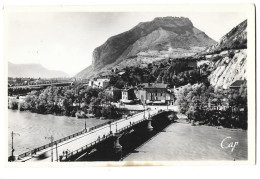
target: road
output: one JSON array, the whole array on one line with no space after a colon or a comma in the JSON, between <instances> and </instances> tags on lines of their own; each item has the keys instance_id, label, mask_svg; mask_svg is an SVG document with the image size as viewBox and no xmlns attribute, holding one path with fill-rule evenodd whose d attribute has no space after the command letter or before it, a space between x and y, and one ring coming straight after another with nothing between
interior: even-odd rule
<instances>
[{"instance_id":1,"label":"road","mask_svg":"<svg viewBox=\"0 0 260 179\"><path fill-rule=\"evenodd\" d=\"M126 104L121 105L118 103L111 103L114 105L119 108L125 108L129 110L144 110L144 109L143 105L139 104L132 105ZM165 110L170 109L175 111L179 111L178 110L177 106L171 106L173 105L168 106L164 105L146 105L146 109L150 108L152 110L160 109Z\"/></svg>"}]
</instances>

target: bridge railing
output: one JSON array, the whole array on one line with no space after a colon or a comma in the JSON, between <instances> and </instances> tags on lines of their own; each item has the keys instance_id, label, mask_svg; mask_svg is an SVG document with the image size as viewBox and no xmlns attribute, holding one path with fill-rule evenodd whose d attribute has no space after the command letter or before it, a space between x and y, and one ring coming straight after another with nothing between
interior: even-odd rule
<instances>
[{"instance_id":1,"label":"bridge railing","mask_svg":"<svg viewBox=\"0 0 260 179\"><path fill-rule=\"evenodd\" d=\"M93 127L91 127L87 130L89 131L83 130L81 131L60 139L39 147L27 152L23 153L18 156L19 158L23 158L32 154L40 151L50 147L52 146L68 140L74 137L76 137L84 133L89 132L96 129L111 123L113 122L109 121L104 123L103 123ZM131 116L130 115L128 119L134 117L138 115L140 115L140 113L136 113L138 114L135 114ZM146 119L144 119L137 122L139 123L143 121L144 120ZM120 130L120 131L125 130L125 128L121 129ZM155 115L151 115L150 117L154 116ZM138 123L133 123L133 124L137 124Z\"/></svg>"},{"instance_id":2,"label":"bridge railing","mask_svg":"<svg viewBox=\"0 0 260 179\"><path fill-rule=\"evenodd\" d=\"M109 122L103 123L102 124L89 128L89 131L91 131L98 128L106 125L111 123L111 121L107 121Z\"/></svg>"},{"instance_id":3,"label":"bridge railing","mask_svg":"<svg viewBox=\"0 0 260 179\"><path fill-rule=\"evenodd\" d=\"M113 134L108 134L101 138L99 138L96 140L78 149L71 152L67 155L67 158L64 155L65 159L66 159L74 155L78 154L78 153L83 151L94 146L95 145L107 139L108 138L113 136ZM131 124L124 127L116 131L118 133L119 133L134 126L147 120L148 119L144 118L136 122L131 123ZM152 115L149 116L152 117L159 114L163 112L164 111L157 111L159 112ZM132 116L130 116L130 118L140 114L141 113L138 113ZM110 123L109 121L108 123ZM93 128L95 128L94 126Z\"/></svg>"},{"instance_id":4,"label":"bridge railing","mask_svg":"<svg viewBox=\"0 0 260 179\"><path fill-rule=\"evenodd\" d=\"M82 131L73 134L60 139L39 147L32 150L19 155L20 159L21 158L31 155L33 153L35 153L39 151L43 150L52 146L68 140L74 137L76 137L82 134L87 132L86 130L82 130ZM110 122L110 121L103 123L99 125L92 127L89 128L88 131L89 132L96 129L106 125L111 123Z\"/></svg>"},{"instance_id":5,"label":"bridge railing","mask_svg":"<svg viewBox=\"0 0 260 179\"><path fill-rule=\"evenodd\" d=\"M79 132L78 132L60 139L55 141L51 143L49 143L47 144L34 149L28 152L26 152L22 154L19 155L20 159L21 158L31 155L32 153L36 153L37 152L45 149L57 144L68 140L74 137L76 137L84 133L86 133L86 131L84 130ZM89 128L89 131L91 131L95 129L103 126L108 124L110 122L106 122L106 123L101 124L94 127Z\"/></svg>"},{"instance_id":6,"label":"bridge railing","mask_svg":"<svg viewBox=\"0 0 260 179\"><path fill-rule=\"evenodd\" d=\"M107 139L108 138L113 136L113 134L109 133L111 134L105 135L104 136L104 137L99 138L96 140L78 149L73 151L68 154L66 159L74 155L78 154L78 153L83 151L94 146ZM124 127L119 130L117 130L117 133L119 133L123 131L140 123L146 120L147 119L143 119L137 122L134 122L129 125Z\"/></svg>"},{"instance_id":7,"label":"bridge railing","mask_svg":"<svg viewBox=\"0 0 260 179\"><path fill-rule=\"evenodd\" d=\"M100 138L80 148L74 151L70 152L67 156L67 158L79 153L80 152L81 152L96 145L97 144L107 139L108 138L113 136L113 134L110 134L106 135L102 138ZM66 157L65 155L64 157Z\"/></svg>"},{"instance_id":8,"label":"bridge railing","mask_svg":"<svg viewBox=\"0 0 260 179\"><path fill-rule=\"evenodd\" d=\"M139 120L141 121L131 123L131 124L122 128L118 130L117 129L117 133L119 133L127 129L129 129L129 128L134 126L140 123L141 123L147 119L142 118L144 119Z\"/></svg>"}]
</instances>

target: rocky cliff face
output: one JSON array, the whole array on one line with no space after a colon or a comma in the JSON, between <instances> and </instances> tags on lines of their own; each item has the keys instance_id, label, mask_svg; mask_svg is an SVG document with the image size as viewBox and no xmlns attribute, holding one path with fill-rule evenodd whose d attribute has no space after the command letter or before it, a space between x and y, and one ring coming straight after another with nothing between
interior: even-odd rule
<instances>
[{"instance_id":1,"label":"rocky cliff face","mask_svg":"<svg viewBox=\"0 0 260 179\"><path fill-rule=\"evenodd\" d=\"M210 38L203 32L194 27L192 23L188 18L168 17L162 18L156 18L152 21L148 22L140 23L136 26L128 31L112 37L107 40L104 44L94 50L92 64L94 69L100 69L106 65L116 62L119 62L130 57L134 56L140 52L150 50L163 51L167 51L171 49L175 49L180 48L186 50L188 50L193 47L207 47L216 44L214 40Z\"/></svg>"},{"instance_id":2,"label":"rocky cliff face","mask_svg":"<svg viewBox=\"0 0 260 179\"><path fill-rule=\"evenodd\" d=\"M86 68L76 75L78 77L88 78L98 73L103 72L118 65L123 65L127 61L132 60L136 61L141 60L148 60L152 61L155 59L172 58L176 58L193 55L204 50L210 46L216 43L214 40L209 37L203 32L193 26L192 22L188 18L180 17L165 17L161 18L155 18L153 21L140 23L128 31L109 38L104 44L96 48L93 52L92 65Z\"/></svg>"},{"instance_id":3,"label":"rocky cliff face","mask_svg":"<svg viewBox=\"0 0 260 179\"><path fill-rule=\"evenodd\" d=\"M148 22L140 23L129 31L123 33L110 38L102 45L94 50L93 55L93 61L92 66L87 68L80 72L77 76L88 78L94 76L99 73L105 72L109 69L116 67L119 69L128 66L145 66L149 63L170 58L178 58L190 56L195 55L199 58L202 56L208 57L206 61L212 70L212 72L209 78L210 83L216 88L221 87L228 88L230 84L236 80L241 80L246 79L247 65L247 20L245 20L221 38L218 44L203 32L194 27L192 23L189 19L185 18L166 17L164 18L156 18L152 21Z\"/></svg>"},{"instance_id":4,"label":"rocky cliff face","mask_svg":"<svg viewBox=\"0 0 260 179\"><path fill-rule=\"evenodd\" d=\"M247 21L245 20L225 35L221 39L219 43L209 48L208 51L214 55L208 55L210 62L210 66L214 69L209 78L210 83L216 88L220 87L223 88L229 88L230 84L237 80L247 80L247 49L246 51L247 45ZM239 48L241 50L235 50Z\"/></svg>"},{"instance_id":5,"label":"rocky cliff face","mask_svg":"<svg viewBox=\"0 0 260 179\"><path fill-rule=\"evenodd\" d=\"M217 58L221 58L215 62L211 62L211 66L215 69L211 74L209 77L209 80L211 84L212 85L216 88L222 88L227 89L234 81L239 80L243 80L247 79L247 50L245 49L243 50L229 50L229 52L225 54L224 53L220 54ZM216 58L216 56L214 57L212 58ZM233 55L228 55L231 54Z\"/></svg>"}]
</instances>

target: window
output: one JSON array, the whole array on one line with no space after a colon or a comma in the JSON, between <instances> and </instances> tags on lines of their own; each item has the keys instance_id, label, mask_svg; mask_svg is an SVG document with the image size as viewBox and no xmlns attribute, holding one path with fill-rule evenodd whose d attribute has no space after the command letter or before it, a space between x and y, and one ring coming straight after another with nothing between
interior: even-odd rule
<instances>
[{"instance_id":1,"label":"window","mask_svg":"<svg viewBox=\"0 0 260 179\"><path fill-rule=\"evenodd\" d=\"M161 93L161 96L163 96L163 93Z\"/></svg>"}]
</instances>

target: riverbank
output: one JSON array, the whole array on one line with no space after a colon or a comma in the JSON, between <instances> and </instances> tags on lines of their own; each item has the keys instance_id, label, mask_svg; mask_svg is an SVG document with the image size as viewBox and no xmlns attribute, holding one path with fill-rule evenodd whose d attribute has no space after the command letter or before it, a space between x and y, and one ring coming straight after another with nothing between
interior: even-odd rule
<instances>
[{"instance_id":1,"label":"riverbank","mask_svg":"<svg viewBox=\"0 0 260 179\"><path fill-rule=\"evenodd\" d=\"M191 124L178 121L170 125L147 142L138 148L123 159L123 161L189 161L212 160L246 160L248 153L247 149L248 145L247 140L247 130L234 130L225 128L219 129L215 127L202 125L200 126L192 126ZM232 151L232 148L227 146L232 143L234 146L235 142L239 142Z\"/></svg>"},{"instance_id":2,"label":"riverbank","mask_svg":"<svg viewBox=\"0 0 260 179\"><path fill-rule=\"evenodd\" d=\"M190 124L196 126L208 126L215 127L219 129L224 129L239 130L247 130L247 128L245 128L242 126L236 127L238 126L232 125L234 123L228 119L223 120L223 118L221 119L222 123L221 123L219 119L215 119L214 121L216 122L211 121L210 123L208 120L189 120L187 116L181 113L177 113L177 116L179 120L179 122L184 123Z\"/></svg>"},{"instance_id":3,"label":"riverbank","mask_svg":"<svg viewBox=\"0 0 260 179\"><path fill-rule=\"evenodd\" d=\"M220 126L216 126L202 123L204 124L199 123L201 122L197 122L191 123L193 122L188 122L188 121L184 119L180 119L176 122L180 123L187 124L195 126L203 126L212 127L218 129L225 129L233 131L247 131L247 130L240 128L231 128Z\"/></svg>"}]
</instances>

